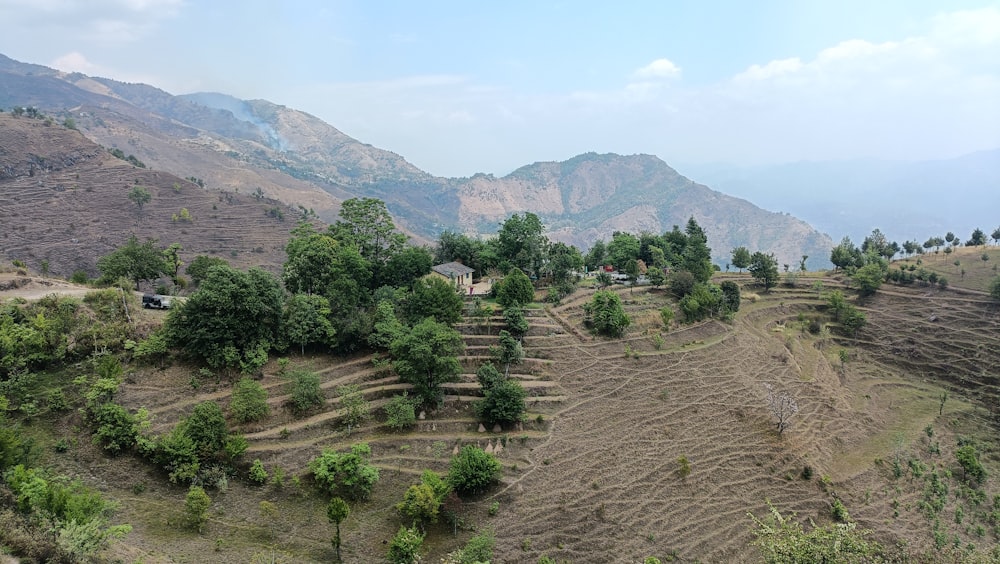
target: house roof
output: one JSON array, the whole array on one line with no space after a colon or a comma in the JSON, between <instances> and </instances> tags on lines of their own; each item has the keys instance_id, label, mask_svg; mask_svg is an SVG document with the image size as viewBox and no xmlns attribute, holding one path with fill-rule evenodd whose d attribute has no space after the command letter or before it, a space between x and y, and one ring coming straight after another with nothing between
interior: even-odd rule
<instances>
[{"instance_id":1,"label":"house roof","mask_svg":"<svg viewBox=\"0 0 1000 564\"><path fill-rule=\"evenodd\" d=\"M442 264L433 266L432 270L437 273L450 278L457 277L473 273L475 270L458 262L449 262Z\"/></svg>"}]
</instances>

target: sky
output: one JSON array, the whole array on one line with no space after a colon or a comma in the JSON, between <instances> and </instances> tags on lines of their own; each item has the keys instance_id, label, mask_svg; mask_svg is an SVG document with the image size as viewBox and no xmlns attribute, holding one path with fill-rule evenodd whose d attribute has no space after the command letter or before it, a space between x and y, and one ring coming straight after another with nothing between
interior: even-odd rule
<instances>
[{"instance_id":1,"label":"sky","mask_svg":"<svg viewBox=\"0 0 1000 564\"><path fill-rule=\"evenodd\" d=\"M0 0L0 52L17 60L131 82L146 82L174 94L213 90L246 99L264 99L315 115L360 141L393 151L423 169L438 176L503 175L535 161L564 160L588 151L655 154L672 165L714 163L749 165L862 158L909 160L942 159L1000 147L1000 0L773 0L612 2L521 0L500 2L414 1Z\"/></svg>"}]
</instances>

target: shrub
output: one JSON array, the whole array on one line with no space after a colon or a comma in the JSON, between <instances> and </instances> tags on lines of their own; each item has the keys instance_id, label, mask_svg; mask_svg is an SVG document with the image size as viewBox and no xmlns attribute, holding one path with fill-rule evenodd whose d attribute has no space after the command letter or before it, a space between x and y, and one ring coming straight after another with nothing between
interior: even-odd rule
<instances>
[{"instance_id":1,"label":"shrub","mask_svg":"<svg viewBox=\"0 0 1000 564\"><path fill-rule=\"evenodd\" d=\"M696 282L694 275L690 272L681 270L673 272L669 275L668 283L670 291L676 298L682 298L690 293Z\"/></svg>"},{"instance_id":2,"label":"shrub","mask_svg":"<svg viewBox=\"0 0 1000 564\"><path fill-rule=\"evenodd\" d=\"M660 309L660 315L662 320L665 327L669 328L674 319L675 313L672 307L668 306L664 306L664 307Z\"/></svg>"},{"instance_id":3,"label":"shrub","mask_svg":"<svg viewBox=\"0 0 1000 564\"><path fill-rule=\"evenodd\" d=\"M262 485L268 480L268 474L262 463L259 459L255 459L249 471L249 478L251 482Z\"/></svg>"},{"instance_id":4,"label":"shrub","mask_svg":"<svg viewBox=\"0 0 1000 564\"><path fill-rule=\"evenodd\" d=\"M87 272L82 270L77 270L73 272L70 278L70 281L76 284L84 285L88 283L89 279Z\"/></svg>"},{"instance_id":5,"label":"shrub","mask_svg":"<svg viewBox=\"0 0 1000 564\"><path fill-rule=\"evenodd\" d=\"M632 321L624 311L619 295L610 291L602 290L595 293L591 301L584 306L587 322L597 333L620 338Z\"/></svg>"},{"instance_id":6,"label":"shrub","mask_svg":"<svg viewBox=\"0 0 1000 564\"><path fill-rule=\"evenodd\" d=\"M393 564L413 564L420 561L420 550L425 536L414 527L407 528L402 526L389 543L388 559Z\"/></svg>"},{"instance_id":7,"label":"shrub","mask_svg":"<svg viewBox=\"0 0 1000 564\"><path fill-rule=\"evenodd\" d=\"M483 491L499 479L501 468L500 462L492 455L473 445L467 445L452 459L447 479L448 484L458 493L462 495L476 494Z\"/></svg>"},{"instance_id":8,"label":"shrub","mask_svg":"<svg viewBox=\"0 0 1000 564\"><path fill-rule=\"evenodd\" d=\"M989 290L991 297L997 300L1000 300L1000 276L993 278L990 284Z\"/></svg>"},{"instance_id":9,"label":"shrub","mask_svg":"<svg viewBox=\"0 0 1000 564\"><path fill-rule=\"evenodd\" d=\"M229 407L230 413L235 421L242 423L260 420L269 415L269 407L267 403L267 391L257 382L250 378L244 377L237 381L234 387Z\"/></svg>"},{"instance_id":10,"label":"shrub","mask_svg":"<svg viewBox=\"0 0 1000 564\"><path fill-rule=\"evenodd\" d=\"M496 289L497 298L497 302L505 308L513 306L520 306L530 303L534 300L534 288L529 278L519 268L513 268L499 284L499 288Z\"/></svg>"},{"instance_id":11,"label":"shrub","mask_svg":"<svg viewBox=\"0 0 1000 564\"><path fill-rule=\"evenodd\" d=\"M493 532L488 529L470 538L462 549L456 553L453 562L460 564L473 564L493 561L494 556L493 551L495 543Z\"/></svg>"},{"instance_id":12,"label":"shrub","mask_svg":"<svg viewBox=\"0 0 1000 564\"><path fill-rule=\"evenodd\" d=\"M961 446L955 451L956 457L963 470L965 477L974 481L980 483L986 478L986 472L979 460L976 448L970 444L966 444Z\"/></svg>"},{"instance_id":13,"label":"shrub","mask_svg":"<svg viewBox=\"0 0 1000 564\"><path fill-rule=\"evenodd\" d=\"M186 524L200 533L207 518L207 511L211 503L211 499L202 487L192 485L186 497L184 511Z\"/></svg>"},{"instance_id":14,"label":"shrub","mask_svg":"<svg viewBox=\"0 0 1000 564\"><path fill-rule=\"evenodd\" d=\"M99 407L94 415L97 428L94 434L94 440L102 445L105 449L114 455L130 449L136 444L138 429L136 418L120 405L112 403L105 403Z\"/></svg>"},{"instance_id":15,"label":"shrub","mask_svg":"<svg viewBox=\"0 0 1000 564\"><path fill-rule=\"evenodd\" d=\"M289 405L295 414L300 415L316 407L322 406L325 402L325 398L320 387L320 379L318 375L308 371L296 371L292 376L294 383Z\"/></svg>"},{"instance_id":16,"label":"shrub","mask_svg":"<svg viewBox=\"0 0 1000 564\"><path fill-rule=\"evenodd\" d=\"M415 522L424 523L436 523L441 503L430 485L424 484L410 486L405 493L403 500L394 506L401 514Z\"/></svg>"},{"instance_id":17,"label":"shrub","mask_svg":"<svg viewBox=\"0 0 1000 564\"><path fill-rule=\"evenodd\" d=\"M415 402L405 392L401 395L394 396L384 407L386 417L386 424L392 429L398 431L411 427L416 423Z\"/></svg>"},{"instance_id":18,"label":"shrub","mask_svg":"<svg viewBox=\"0 0 1000 564\"><path fill-rule=\"evenodd\" d=\"M342 490L350 499L363 500L368 498L379 478L379 472L378 468L370 464L371 450L366 442L353 445L350 453L341 453L328 449L324 449L321 455L309 463L309 467L313 474L318 485L331 495Z\"/></svg>"},{"instance_id":19,"label":"shrub","mask_svg":"<svg viewBox=\"0 0 1000 564\"><path fill-rule=\"evenodd\" d=\"M840 499L834 499L831 509L832 516L836 522L847 523L850 521L850 517L845 507Z\"/></svg>"},{"instance_id":20,"label":"shrub","mask_svg":"<svg viewBox=\"0 0 1000 564\"><path fill-rule=\"evenodd\" d=\"M507 424L519 421L526 408L525 402L526 392L523 387L517 380L506 379L485 390L484 398L475 402L474 408L480 419L489 425L500 424Z\"/></svg>"}]
</instances>

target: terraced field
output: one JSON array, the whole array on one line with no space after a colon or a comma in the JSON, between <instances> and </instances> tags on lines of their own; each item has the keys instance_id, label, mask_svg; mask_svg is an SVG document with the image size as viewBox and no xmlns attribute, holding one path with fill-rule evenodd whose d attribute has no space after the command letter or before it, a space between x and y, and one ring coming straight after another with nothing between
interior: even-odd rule
<instances>
[{"instance_id":1,"label":"terraced field","mask_svg":"<svg viewBox=\"0 0 1000 564\"><path fill-rule=\"evenodd\" d=\"M195 537L167 524L179 516L184 490L167 485L153 470L84 450L80 462L98 465L112 495L123 501L122 519L135 525L128 550L145 561L198 561L209 550L215 561L242 562L271 550L286 561L323 561L332 558L323 501L305 491L306 464L324 448L345 448L361 439L369 442L382 476L371 501L354 505L343 530L346 562L377 562L401 520L392 507L425 468L445 472L450 455L469 443L497 452L505 468L502 483L482 498L465 503L460 512L466 525L495 530L497 562L536 562L541 555L572 562L638 562L648 555L685 561L756 561L747 511L763 515L767 502L821 524L829 522L831 501L839 497L856 520L890 548L903 541L911 553L935 555L933 527L963 547L989 548L998 541L984 513L961 497L949 496L938 520L929 519L919 507L926 494L922 477L893 477L889 460L914 461L930 470L960 474L953 455L958 436L989 437L995 427L989 411L1000 359L996 345L1000 308L979 294L888 286L860 306L870 319L856 340L838 336L825 310L824 293L843 284L837 278L801 280L800 285L746 298L736 319L663 328L658 309L672 302L660 289L618 290L634 323L623 340L594 338L584 325L582 308L594 290L580 290L559 306L528 310L531 329L524 341L528 359L512 371L530 392L529 414L519 428L481 431L468 404L479 394L474 373L502 325L501 319L458 325L466 344L461 382L449 385L444 408L426 414L410 432L391 433L376 418L348 434L340 421L336 387L358 383L375 410L406 387L370 354L348 358L292 357L291 368L308 368L320 374L327 407L301 420L282 409L290 384L269 364L261 383L269 390L272 414L266 421L241 428L251 443L248 459L260 458L269 470L281 467L287 475L285 487L250 487L233 481L227 493L215 493L208 533ZM191 389L189 371L179 368L133 376L122 398L130 407L146 406L154 414L154 431L164 431L206 398L228 405L229 385L225 381ZM765 383L794 397L800 410L780 437L766 403ZM426 561L436 561L472 533L431 525L425 547ZM277 504L281 516L276 526L259 515L256 504L263 499ZM991 443L981 442L987 469L1000 468L998 451ZM960 506L968 516L961 525L950 517ZM805 329L814 318L823 326L815 335ZM681 472L680 456L688 459L690 474ZM291 486L292 476L303 476L303 487ZM486 512L492 502L499 503L495 517ZM994 494L993 477L983 489ZM728 277L747 286L748 278Z\"/></svg>"}]
</instances>

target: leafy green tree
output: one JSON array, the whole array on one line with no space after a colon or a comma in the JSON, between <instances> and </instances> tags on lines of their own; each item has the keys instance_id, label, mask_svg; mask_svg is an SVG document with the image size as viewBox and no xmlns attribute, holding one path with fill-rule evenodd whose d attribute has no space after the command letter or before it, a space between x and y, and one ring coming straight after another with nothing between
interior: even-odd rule
<instances>
[{"instance_id":1,"label":"leafy green tree","mask_svg":"<svg viewBox=\"0 0 1000 564\"><path fill-rule=\"evenodd\" d=\"M143 207L152 200L152 196L148 189L144 187L135 185L126 197L138 207L138 214L141 218Z\"/></svg>"},{"instance_id":2,"label":"leafy green tree","mask_svg":"<svg viewBox=\"0 0 1000 564\"><path fill-rule=\"evenodd\" d=\"M457 356L462 350L463 342L460 334L452 328L427 318L413 327L411 331L402 335L391 344L390 352L394 360L393 366L403 381L412 384L425 404L438 404L443 394L440 384L456 381L461 369Z\"/></svg>"},{"instance_id":3,"label":"leafy green tree","mask_svg":"<svg viewBox=\"0 0 1000 564\"><path fill-rule=\"evenodd\" d=\"M397 231L384 202L374 198L353 198L344 201L339 214L341 219L329 228L330 234L338 241L344 244L354 246L363 258L372 267L372 278L370 288L374 289L382 285L386 275L386 266L389 260L402 250L406 242L406 237Z\"/></svg>"},{"instance_id":4,"label":"leafy green tree","mask_svg":"<svg viewBox=\"0 0 1000 564\"><path fill-rule=\"evenodd\" d=\"M529 329L529 324L524 314L523 308L515 306L511 306L503 309L503 316L508 332L520 341Z\"/></svg>"},{"instance_id":5,"label":"leafy green tree","mask_svg":"<svg viewBox=\"0 0 1000 564\"><path fill-rule=\"evenodd\" d=\"M682 298L691 293L695 286L697 281L691 273L684 270L679 270L671 273L668 282L671 293L678 298Z\"/></svg>"},{"instance_id":6,"label":"leafy green tree","mask_svg":"<svg viewBox=\"0 0 1000 564\"><path fill-rule=\"evenodd\" d=\"M373 330L368 337L368 342L370 346L380 349L386 350L390 348L392 342L400 337L408 328L397 318L392 301L388 300L379 301L373 316Z\"/></svg>"},{"instance_id":7,"label":"leafy green tree","mask_svg":"<svg viewBox=\"0 0 1000 564\"><path fill-rule=\"evenodd\" d=\"M479 418L488 425L500 424L505 425L520 421L526 409L525 400L527 393L518 380L505 379L485 389L483 399L474 402L474 408Z\"/></svg>"},{"instance_id":8,"label":"leafy green tree","mask_svg":"<svg viewBox=\"0 0 1000 564\"><path fill-rule=\"evenodd\" d=\"M966 444L959 447L955 452L956 457L963 470L965 478L980 484L986 479L986 471L980 462L977 451L974 445L970 444Z\"/></svg>"},{"instance_id":9,"label":"leafy green tree","mask_svg":"<svg viewBox=\"0 0 1000 564\"><path fill-rule=\"evenodd\" d=\"M876 563L889 561L883 547L877 542L866 540L872 534L870 530L858 529L855 523L835 523L820 527L811 522L812 528L809 532L805 532L801 524L792 516L785 517L768 501L771 516L763 519L748 514L756 526L753 532L756 537L752 544L758 548L764 561L769 564L782 564L792 562L829 562Z\"/></svg>"},{"instance_id":10,"label":"leafy green tree","mask_svg":"<svg viewBox=\"0 0 1000 564\"><path fill-rule=\"evenodd\" d=\"M427 248L414 246L405 246L389 258L383 273L382 284L398 287L406 287L424 276L430 274L433 263L433 256Z\"/></svg>"},{"instance_id":11,"label":"leafy green tree","mask_svg":"<svg viewBox=\"0 0 1000 564\"><path fill-rule=\"evenodd\" d=\"M765 287L765 291L768 291L777 284L779 277L777 261L773 254L766 255L760 251L753 253L748 270L757 282Z\"/></svg>"},{"instance_id":12,"label":"leafy green tree","mask_svg":"<svg viewBox=\"0 0 1000 564\"><path fill-rule=\"evenodd\" d=\"M230 413L234 420L240 423L245 423L259 420L268 416L270 410L267 402L268 392L256 381L250 378L244 377L237 381L233 388L229 406Z\"/></svg>"},{"instance_id":13,"label":"leafy green tree","mask_svg":"<svg viewBox=\"0 0 1000 564\"><path fill-rule=\"evenodd\" d=\"M371 453L370 445L363 442L352 445L350 453L342 453L329 449L324 449L321 455L310 462L309 467L315 478L317 485L326 492L333 495L341 491L351 499L358 500L364 500L369 498L375 485L379 479L379 469L370 463Z\"/></svg>"},{"instance_id":14,"label":"leafy green tree","mask_svg":"<svg viewBox=\"0 0 1000 564\"><path fill-rule=\"evenodd\" d=\"M739 285L729 280L721 282L720 286L723 296L723 306L725 310L734 313L738 311L741 304L741 294Z\"/></svg>"},{"instance_id":15,"label":"leafy green tree","mask_svg":"<svg viewBox=\"0 0 1000 564\"><path fill-rule=\"evenodd\" d=\"M879 263L870 263L858 269L852 277L853 282L857 287L861 296L868 296L874 294L881 285L884 279L885 275L881 266Z\"/></svg>"},{"instance_id":16,"label":"leafy green tree","mask_svg":"<svg viewBox=\"0 0 1000 564\"><path fill-rule=\"evenodd\" d=\"M501 383L505 380L505 376L493 365L493 363L488 361L479 367L476 373L478 382L480 386L484 391L492 388Z\"/></svg>"},{"instance_id":17,"label":"leafy green tree","mask_svg":"<svg viewBox=\"0 0 1000 564\"><path fill-rule=\"evenodd\" d=\"M325 398L321 389L319 376L312 372L306 371L297 371L292 374L293 386L289 404L293 412L300 415L314 408L321 406L325 403Z\"/></svg>"},{"instance_id":18,"label":"leafy green tree","mask_svg":"<svg viewBox=\"0 0 1000 564\"><path fill-rule=\"evenodd\" d=\"M229 266L228 262L221 258L199 255L188 264L185 271L195 284L199 284L207 277L209 269L214 266L221 265Z\"/></svg>"},{"instance_id":19,"label":"leafy green tree","mask_svg":"<svg viewBox=\"0 0 1000 564\"><path fill-rule=\"evenodd\" d=\"M981 246L986 244L986 235L980 228L976 228L972 233L970 239L966 242L966 246Z\"/></svg>"},{"instance_id":20,"label":"leafy green tree","mask_svg":"<svg viewBox=\"0 0 1000 564\"><path fill-rule=\"evenodd\" d=\"M836 269L844 269L857 266L861 256L861 251L857 249L849 237L845 236L839 245L833 248L831 252L831 261L835 266Z\"/></svg>"},{"instance_id":21,"label":"leafy green tree","mask_svg":"<svg viewBox=\"0 0 1000 564\"><path fill-rule=\"evenodd\" d=\"M499 334L498 345L490 347L489 351L494 360L499 364L505 367L505 375L509 373L510 366L513 364L520 364L524 359L525 354L521 343L516 339L506 330L501 330Z\"/></svg>"},{"instance_id":22,"label":"leafy green tree","mask_svg":"<svg viewBox=\"0 0 1000 564\"><path fill-rule=\"evenodd\" d=\"M410 320L417 321L430 317L443 324L451 326L461 320L463 305L462 297L456 292L454 286L438 276L433 276L414 281L407 305Z\"/></svg>"},{"instance_id":23,"label":"leafy green tree","mask_svg":"<svg viewBox=\"0 0 1000 564\"><path fill-rule=\"evenodd\" d=\"M536 278L540 277L542 267L548 254L549 241L543 234L543 226L538 216L527 211L524 215L514 214L502 224L495 241L500 260L506 262L513 267L532 272Z\"/></svg>"},{"instance_id":24,"label":"leafy green tree","mask_svg":"<svg viewBox=\"0 0 1000 564\"><path fill-rule=\"evenodd\" d=\"M421 561L420 552L425 535L415 527L408 528L401 526L399 530L392 539L389 544L388 558L391 564L416 564Z\"/></svg>"},{"instance_id":25,"label":"leafy green tree","mask_svg":"<svg viewBox=\"0 0 1000 564\"><path fill-rule=\"evenodd\" d=\"M529 278L518 267L510 270L496 288L497 302L506 308L513 306L518 307L530 303L534 300L534 288Z\"/></svg>"},{"instance_id":26,"label":"leafy green tree","mask_svg":"<svg viewBox=\"0 0 1000 564\"><path fill-rule=\"evenodd\" d=\"M201 486L192 485L189 489L185 502L185 520L188 526L196 530L201 533L207 518L207 511L211 504L211 500L205 491Z\"/></svg>"},{"instance_id":27,"label":"leafy green tree","mask_svg":"<svg viewBox=\"0 0 1000 564\"><path fill-rule=\"evenodd\" d=\"M223 450L229 435L228 430L223 412L219 405L213 401L203 401L195 406L191 414L181 424L184 433L194 442L199 458L206 459L213 457Z\"/></svg>"},{"instance_id":28,"label":"leafy green tree","mask_svg":"<svg viewBox=\"0 0 1000 564\"><path fill-rule=\"evenodd\" d=\"M136 443L138 432L138 424L136 418L123 407L117 404L108 402L100 405L94 414L94 421L96 428L94 435L94 440L102 445L104 449L113 454L117 454L131 449Z\"/></svg>"},{"instance_id":29,"label":"leafy green tree","mask_svg":"<svg viewBox=\"0 0 1000 564\"><path fill-rule=\"evenodd\" d=\"M350 508L346 501L339 497L333 497L330 501L327 508L327 515L329 522L335 524L335 536L332 543L337 555L337 560L341 562L341 541L340 524L350 515Z\"/></svg>"},{"instance_id":30,"label":"leafy green tree","mask_svg":"<svg viewBox=\"0 0 1000 564\"><path fill-rule=\"evenodd\" d=\"M582 255L576 247L561 242L551 243L549 251L549 259L547 267L552 276L553 281L558 284L566 282L570 280L573 272L581 270L584 263Z\"/></svg>"},{"instance_id":31,"label":"leafy green tree","mask_svg":"<svg viewBox=\"0 0 1000 564\"><path fill-rule=\"evenodd\" d=\"M222 265L212 267L197 291L185 302L171 312L166 325L168 339L173 345L183 347L188 354L200 358L213 368L239 369L248 374L260 368L267 360L267 352L277 340L282 317L283 293L275 278L269 273L255 267L245 273Z\"/></svg>"},{"instance_id":32,"label":"leafy green tree","mask_svg":"<svg viewBox=\"0 0 1000 564\"><path fill-rule=\"evenodd\" d=\"M666 276L661 268L655 267L649 269L647 274L649 278L651 284L654 288L658 288L664 284L666 280Z\"/></svg>"},{"instance_id":33,"label":"leafy green tree","mask_svg":"<svg viewBox=\"0 0 1000 564\"><path fill-rule=\"evenodd\" d=\"M597 240L592 245L585 258L585 265L592 270L602 267L607 262L607 251L606 246L603 240Z\"/></svg>"},{"instance_id":34,"label":"leafy green tree","mask_svg":"<svg viewBox=\"0 0 1000 564\"><path fill-rule=\"evenodd\" d=\"M749 250L745 246L741 246L734 249L733 248L731 260L732 265L741 271L749 266L751 257Z\"/></svg>"},{"instance_id":35,"label":"leafy green tree","mask_svg":"<svg viewBox=\"0 0 1000 564\"><path fill-rule=\"evenodd\" d=\"M293 294L286 300L283 312L283 334L291 343L300 346L300 354L304 355L305 346L314 344L331 345L335 342L336 331L330 320L331 312L329 301L323 295Z\"/></svg>"},{"instance_id":36,"label":"leafy green tree","mask_svg":"<svg viewBox=\"0 0 1000 564\"><path fill-rule=\"evenodd\" d=\"M624 232L615 232L612 236L612 240L607 246L607 254L613 265L619 269L624 269L629 261L639 259L641 247L639 239L630 233Z\"/></svg>"},{"instance_id":37,"label":"leafy green tree","mask_svg":"<svg viewBox=\"0 0 1000 564\"><path fill-rule=\"evenodd\" d=\"M597 333L613 337L621 337L631 322L630 318L623 309L620 298L616 293L605 290L599 290L594 295L592 299L584 306L587 322Z\"/></svg>"},{"instance_id":38,"label":"leafy green tree","mask_svg":"<svg viewBox=\"0 0 1000 564\"><path fill-rule=\"evenodd\" d=\"M364 300L367 288L371 282L371 263L362 256L358 248L347 242L340 242L328 233L316 233L311 224L304 222L292 231L292 236L286 246L287 259L283 267L283 283L290 293L321 294L333 300L332 293L336 292L344 302L355 306Z\"/></svg>"},{"instance_id":39,"label":"leafy green tree","mask_svg":"<svg viewBox=\"0 0 1000 564\"><path fill-rule=\"evenodd\" d=\"M383 408L386 415L386 424L392 429L396 431L411 427L415 424L416 420L415 406L413 399L408 397L405 391L402 395L396 395L387 402Z\"/></svg>"},{"instance_id":40,"label":"leafy green tree","mask_svg":"<svg viewBox=\"0 0 1000 564\"><path fill-rule=\"evenodd\" d=\"M460 495L472 495L484 491L499 479L501 472L501 465L495 456L474 445L466 445L452 458L447 479L448 484Z\"/></svg>"},{"instance_id":41,"label":"leafy green tree","mask_svg":"<svg viewBox=\"0 0 1000 564\"><path fill-rule=\"evenodd\" d=\"M447 562L457 564L474 564L494 561L494 551L495 541L494 534L492 530L487 529L470 538L462 549L453 554L453 559Z\"/></svg>"},{"instance_id":42,"label":"leafy green tree","mask_svg":"<svg viewBox=\"0 0 1000 564\"><path fill-rule=\"evenodd\" d=\"M167 268L166 272L169 273L172 279L176 281L180 266L183 264L179 257L179 252L184 248L178 243L173 243L162 251L164 262Z\"/></svg>"},{"instance_id":43,"label":"leafy green tree","mask_svg":"<svg viewBox=\"0 0 1000 564\"><path fill-rule=\"evenodd\" d=\"M415 523L421 524L421 529L425 523L436 523L440 509L441 501L437 498L433 489L428 484L417 484L409 487L405 493L402 501L396 504L395 509Z\"/></svg>"},{"instance_id":44,"label":"leafy green tree","mask_svg":"<svg viewBox=\"0 0 1000 564\"><path fill-rule=\"evenodd\" d=\"M370 415L370 404L365 398L360 386L356 384L350 384L338 387L337 393L340 403L340 408L343 412L342 420L348 427L348 434L350 434L352 428L357 426L366 421Z\"/></svg>"},{"instance_id":45,"label":"leafy green tree","mask_svg":"<svg viewBox=\"0 0 1000 564\"><path fill-rule=\"evenodd\" d=\"M268 474L260 459L255 459L252 463L248 475L249 478L252 483L260 485L264 484L268 478Z\"/></svg>"},{"instance_id":46,"label":"leafy green tree","mask_svg":"<svg viewBox=\"0 0 1000 564\"><path fill-rule=\"evenodd\" d=\"M155 246L156 242L152 239L140 244L133 234L126 244L99 259L97 265L101 275L98 283L109 284L120 278L124 278L134 281L137 290L141 280L152 280L167 272L168 268L163 258L162 251Z\"/></svg>"},{"instance_id":47,"label":"leafy green tree","mask_svg":"<svg viewBox=\"0 0 1000 564\"><path fill-rule=\"evenodd\" d=\"M992 232L990 237L994 241L994 245L997 245L1000 241L1000 227L998 227Z\"/></svg>"}]
</instances>

